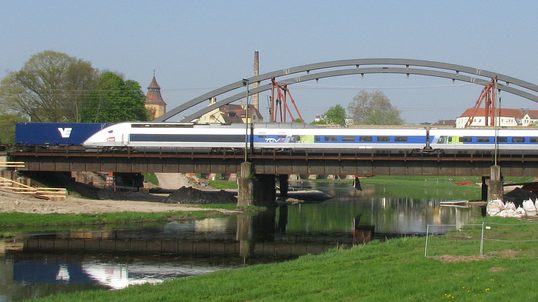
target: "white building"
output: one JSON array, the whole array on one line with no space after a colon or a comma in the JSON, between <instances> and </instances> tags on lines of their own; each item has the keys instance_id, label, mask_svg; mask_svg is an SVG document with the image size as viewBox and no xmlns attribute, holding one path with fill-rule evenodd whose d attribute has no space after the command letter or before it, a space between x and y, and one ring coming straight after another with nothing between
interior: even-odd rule
<instances>
[{"instance_id":1,"label":"white building","mask_svg":"<svg viewBox=\"0 0 538 302\"><path fill-rule=\"evenodd\" d=\"M511 108L502 108L500 111L500 116L496 118L497 124L503 127L526 127L538 122L538 110L515 109ZM474 117L470 126L475 127L486 126L485 108L478 108L475 113L475 108L468 108L461 116L456 119L456 128L465 128L468 120L472 117L474 112ZM489 125L492 125L491 120L490 121Z\"/></svg>"}]
</instances>

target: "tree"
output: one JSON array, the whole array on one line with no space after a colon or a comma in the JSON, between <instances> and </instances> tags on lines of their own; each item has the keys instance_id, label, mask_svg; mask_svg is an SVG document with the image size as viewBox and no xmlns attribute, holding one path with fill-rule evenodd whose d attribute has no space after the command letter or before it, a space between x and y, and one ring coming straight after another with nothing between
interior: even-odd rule
<instances>
[{"instance_id":1,"label":"tree","mask_svg":"<svg viewBox=\"0 0 538 302\"><path fill-rule=\"evenodd\" d=\"M325 120L326 118L328 124L334 124L342 126L346 125L345 124L346 116L346 112L344 108L340 105L338 103L338 105L331 107L325 114Z\"/></svg>"},{"instance_id":2,"label":"tree","mask_svg":"<svg viewBox=\"0 0 538 302\"><path fill-rule=\"evenodd\" d=\"M9 73L0 84L0 103L16 113L26 115L33 121L49 121L53 122L64 121L80 121L80 108L89 90L93 88L97 76L97 72L90 63L70 56L64 53L49 50L34 55L26 62L21 70Z\"/></svg>"},{"instance_id":3,"label":"tree","mask_svg":"<svg viewBox=\"0 0 538 302\"><path fill-rule=\"evenodd\" d=\"M16 114L6 113L0 113L0 145L14 144L15 140L15 127L16 123L21 122L25 122L28 120L21 116Z\"/></svg>"},{"instance_id":4,"label":"tree","mask_svg":"<svg viewBox=\"0 0 538 302\"><path fill-rule=\"evenodd\" d=\"M113 72L107 71L100 74L95 89L91 91L82 108L82 121L87 122L110 122L133 121L146 121L149 117L144 105L145 96L138 82L130 80L124 80L122 76Z\"/></svg>"},{"instance_id":5,"label":"tree","mask_svg":"<svg viewBox=\"0 0 538 302\"><path fill-rule=\"evenodd\" d=\"M339 104L329 108L322 116L319 122L315 122L315 124L330 125L337 125L344 126L345 124L346 116L346 112L344 108L340 105Z\"/></svg>"},{"instance_id":6,"label":"tree","mask_svg":"<svg viewBox=\"0 0 538 302\"><path fill-rule=\"evenodd\" d=\"M399 125L404 123L400 116L400 111L391 104L390 99L381 92L376 90L371 93L366 91L362 91L353 97L353 101L347 106L353 120L354 124L381 125Z\"/></svg>"}]
</instances>

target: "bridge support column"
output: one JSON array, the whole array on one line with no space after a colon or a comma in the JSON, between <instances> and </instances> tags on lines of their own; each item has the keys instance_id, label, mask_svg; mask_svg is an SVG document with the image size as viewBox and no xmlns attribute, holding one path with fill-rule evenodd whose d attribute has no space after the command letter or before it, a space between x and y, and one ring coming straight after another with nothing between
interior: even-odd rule
<instances>
[{"instance_id":1,"label":"bridge support column","mask_svg":"<svg viewBox=\"0 0 538 302\"><path fill-rule=\"evenodd\" d=\"M256 174L254 180L254 186L253 190L254 200L254 205L261 206L266 206L271 207L276 206L276 200L275 179L275 175Z\"/></svg>"},{"instance_id":2,"label":"bridge support column","mask_svg":"<svg viewBox=\"0 0 538 302\"><path fill-rule=\"evenodd\" d=\"M249 162L243 162L240 167L241 173L238 179L238 206L254 205L259 206L276 206L275 178L275 175L255 174L252 173L252 164Z\"/></svg>"},{"instance_id":3,"label":"bridge support column","mask_svg":"<svg viewBox=\"0 0 538 302\"><path fill-rule=\"evenodd\" d=\"M280 197L288 197L289 183L288 181L289 175L285 174L281 174L279 175L278 175L280 191Z\"/></svg>"},{"instance_id":4,"label":"bridge support column","mask_svg":"<svg viewBox=\"0 0 538 302\"><path fill-rule=\"evenodd\" d=\"M240 164L240 174L238 178L238 186L237 205L242 206L253 205L253 185L252 164L249 162L244 162Z\"/></svg>"},{"instance_id":5,"label":"bridge support column","mask_svg":"<svg viewBox=\"0 0 538 302\"><path fill-rule=\"evenodd\" d=\"M503 183L501 175L501 170L500 166L496 165L490 167L490 178L488 182L488 186L487 199L488 201L498 199L502 200L503 198Z\"/></svg>"}]
</instances>

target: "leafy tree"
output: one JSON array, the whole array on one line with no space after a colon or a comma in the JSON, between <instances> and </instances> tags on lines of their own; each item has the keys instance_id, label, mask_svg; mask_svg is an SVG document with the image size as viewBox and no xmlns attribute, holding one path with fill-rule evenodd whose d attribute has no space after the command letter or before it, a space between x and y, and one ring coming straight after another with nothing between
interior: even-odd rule
<instances>
[{"instance_id":1,"label":"leafy tree","mask_svg":"<svg viewBox=\"0 0 538 302\"><path fill-rule=\"evenodd\" d=\"M0 113L0 129L2 129L0 132L0 144L14 144L15 140L15 125L19 122L23 122L27 121L27 119L17 114L4 113Z\"/></svg>"},{"instance_id":2,"label":"leafy tree","mask_svg":"<svg viewBox=\"0 0 538 302\"><path fill-rule=\"evenodd\" d=\"M314 124L329 125L337 125L344 126L345 124L346 116L346 112L344 108L340 105L339 104L329 108L322 116L322 117L319 122L314 122Z\"/></svg>"},{"instance_id":3,"label":"leafy tree","mask_svg":"<svg viewBox=\"0 0 538 302\"><path fill-rule=\"evenodd\" d=\"M381 125L399 125L404 123L400 116L400 111L391 104L390 99L381 92L376 90L371 93L366 91L362 91L353 97L353 101L347 106L353 120L354 124Z\"/></svg>"},{"instance_id":4,"label":"leafy tree","mask_svg":"<svg viewBox=\"0 0 538 302\"><path fill-rule=\"evenodd\" d=\"M97 76L97 72L90 63L67 55L68 54L47 50L34 55L25 63L21 70L9 73L0 84L0 103L18 114L26 115L33 121L80 121L80 107L86 96L88 91L92 89Z\"/></svg>"},{"instance_id":5,"label":"leafy tree","mask_svg":"<svg viewBox=\"0 0 538 302\"><path fill-rule=\"evenodd\" d=\"M334 124L338 125L343 126L345 125L346 113L345 109L340 105L338 103L338 105L331 107L325 114L325 118L328 124Z\"/></svg>"},{"instance_id":6,"label":"leafy tree","mask_svg":"<svg viewBox=\"0 0 538 302\"><path fill-rule=\"evenodd\" d=\"M149 117L144 105L145 96L140 86L136 81L128 80L124 80L122 76L113 72L107 71L101 74L97 80L96 88L89 95L82 109L82 121L87 122L110 122L133 121L146 121Z\"/></svg>"}]
</instances>

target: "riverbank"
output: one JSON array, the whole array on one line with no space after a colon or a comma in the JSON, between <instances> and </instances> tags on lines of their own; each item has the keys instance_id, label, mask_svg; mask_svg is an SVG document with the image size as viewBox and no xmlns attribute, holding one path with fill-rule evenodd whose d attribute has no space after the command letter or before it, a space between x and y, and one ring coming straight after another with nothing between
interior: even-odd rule
<instances>
[{"instance_id":1,"label":"riverbank","mask_svg":"<svg viewBox=\"0 0 538 302\"><path fill-rule=\"evenodd\" d=\"M65 201L53 201L18 195L10 192L0 191L0 226L6 227L80 225L91 225L157 221L169 219L198 219L236 214L243 211L234 204L223 204L207 206L201 205L197 206L175 203L166 203L128 200L101 200L87 199L68 196Z\"/></svg>"},{"instance_id":2,"label":"riverbank","mask_svg":"<svg viewBox=\"0 0 538 302\"><path fill-rule=\"evenodd\" d=\"M104 200L88 199L68 196L65 201L53 201L34 198L3 191L0 191L0 213L10 212L44 214L96 214L118 212L134 212L149 213L179 211L206 211L203 207L177 203L168 203L128 200ZM236 204L223 204L221 212L225 213L233 210Z\"/></svg>"},{"instance_id":3,"label":"riverbank","mask_svg":"<svg viewBox=\"0 0 538 302\"><path fill-rule=\"evenodd\" d=\"M538 225L536 222L510 219L501 220L488 218L486 222L488 226L483 256L478 255L480 240L480 227L470 227L442 236L430 237L429 257L424 256L424 237L411 237L388 240L384 242L377 241L347 249L335 249L321 255L314 256L308 255L292 261L274 264L258 265L218 272L190 278L173 280L157 285L132 286L124 290L112 291L88 291L47 297L38 301L178 301L259 301L319 300L400 301L448 301L452 300L473 301L533 301L538 298L538 294L535 290L535 267L538 263L538 253L535 230Z\"/></svg>"}]
</instances>

